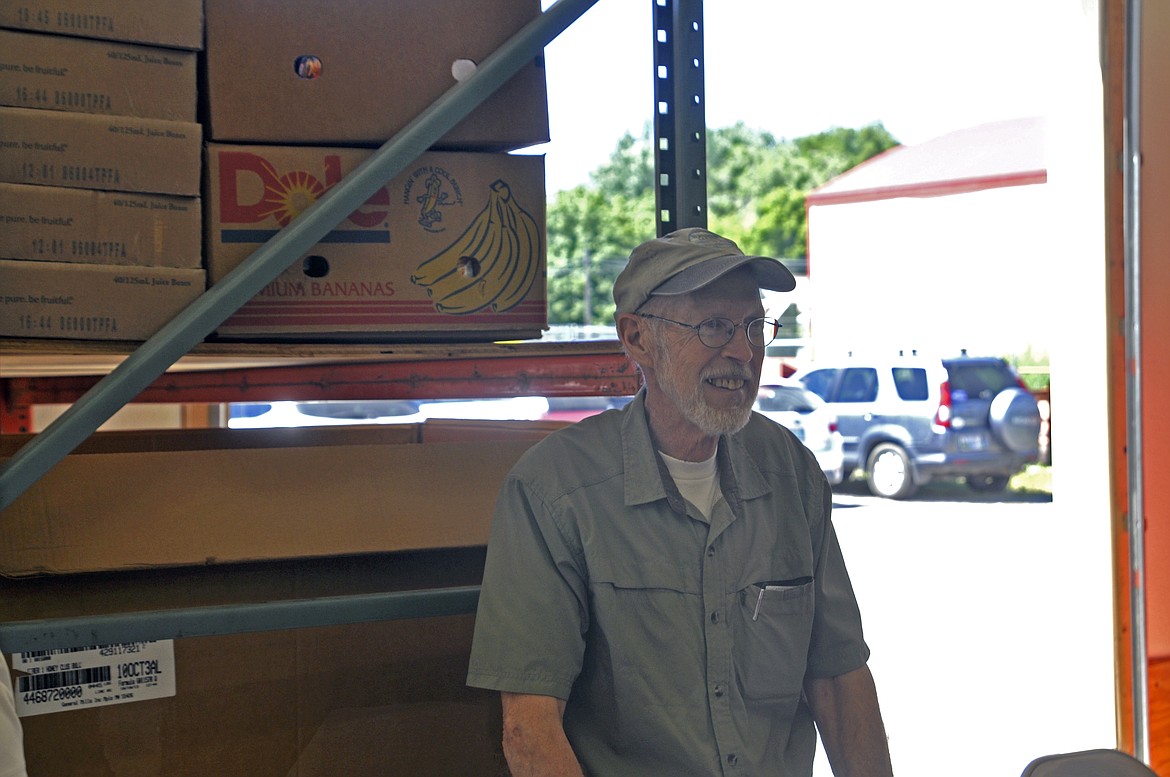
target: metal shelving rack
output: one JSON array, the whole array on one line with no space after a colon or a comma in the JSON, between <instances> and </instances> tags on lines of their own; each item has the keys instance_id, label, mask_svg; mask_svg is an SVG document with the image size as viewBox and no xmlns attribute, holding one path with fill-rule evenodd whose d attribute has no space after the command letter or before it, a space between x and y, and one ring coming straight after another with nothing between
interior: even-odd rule
<instances>
[{"instance_id":1,"label":"metal shelving rack","mask_svg":"<svg viewBox=\"0 0 1170 777\"><path fill-rule=\"evenodd\" d=\"M272 346L219 347L203 342L214 329L370 196L440 138L593 5L597 0L559 0L481 63L474 75L451 89L297 219L102 377L0 378L0 412L19 423L30 405L42 402L72 402L69 410L23 446L0 470L0 510L8 506L124 405L133 401L204 402L275 399L459 397L473 387L475 396L511 396L520 392L552 395L633 393L638 376L615 343L567 344L533 343L450 346L280 347L279 351L314 363L309 365L168 373L184 357L214 354L244 361L272 354ZM474 612L479 589L467 587L115 615L75 619L0 624L0 650L7 652L69 648L136 640L225 634ZM706 225L702 0L650 0L653 13L658 234L682 227Z\"/></svg>"}]
</instances>

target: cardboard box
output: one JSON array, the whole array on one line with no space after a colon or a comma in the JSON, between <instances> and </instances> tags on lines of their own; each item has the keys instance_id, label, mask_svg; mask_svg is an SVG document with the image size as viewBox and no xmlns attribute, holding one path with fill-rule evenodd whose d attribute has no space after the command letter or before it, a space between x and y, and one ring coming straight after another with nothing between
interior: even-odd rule
<instances>
[{"instance_id":1,"label":"cardboard box","mask_svg":"<svg viewBox=\"0 0 1170 777\"><path fill-rule=\"evenodd\" d=\"M201 294L206 286L204 270L78 264L70 263L0 260L0 336L10 337L140 341L148 338Z\"/></svg>"},{"instance_id":2,"label":"cardboard box","mask_svg":"<svg viewBox=\"0 0 1170 777\"><path fill-rule=\"evenodd\" d=\"M0 575L13 577L135 568L234 563L268 559L305 558L485 545L497 492L511 466L536 440L528 435L425 444L375 443L342 427L331 446L238 448L218 450L158 450L69 454L0 514Z\"/></svg>"},{"instance_id":3,"label":"cardboard box","mask_svg":"<svg viewBox=\"0 0 1170 777\"><path fill-rule=\"evenodd\" d=\"M312 447L360 443L374 445L421 443L421 424L370 425L251 429L201 428L102 431L87 437L73 449L72 454L109 453L136 453L152 451L214 450L249 448ZM35 434L0 434L0 459L10 456L34 438ZM465 441L474 437L458 436L455 427L443 441ZM428 420L427 425L440 423L454 426L457 422ZM501 439L499 431L490 439ZM494 422L508 424L516 422Z\"/></svg>"},{"instance_id":4,"label":"cardboard box","mask_svg":"<svg viewBox=\"0 0 1170 777\"><path fill-rule=\"evenodd\" d=\"M98 433L93 436L0 515L6 530L0 534L0 621L72 617L477 585L482 578L487 525L503 473L549 426L524 422L467 425L462 438L455 423L443 423L445 443L417 444L404 427ZM475 616L470 614L173 640L173 696L92 706L23 718L24 740L30 774L83 777L99 772L234 777L380 777L387 774L503 775L499 695L464 685ZM161 555L137 550L159 544L178 548L185 567L152 568ZM245 543L267 560L228 564ZM420 542L425 550L369 551L370 547L396 547ZM318 558L287 558L304 551Z\"/></svg>"},{"instance_id":5,"label":"cardboard box","mask_svg":"<svg viewBox=\"0 0 1170 777\"><path fill-rule=\"evenodd\" d=\"M494 775L503 773L499 695L464 686L474 620L473 614L173 640L173 673L175 692L170 697L65 710L21 719L29 774L74 777L102 774L240 777L382 777L386 775ZM483 548L383 555L332 559L0 580L0 621L53 618L474 585L482 580ZM108 661L115 677L119 658Z\"/></svg>"},{"instance_id":6,"label":"cardboard box","mask_svg":"<svg viewBox=\"0 0 1170 777\"><path fill-rule=\"evenodd\" d=\"M217 332L224 337L339 338L377 340L481 340L537 338L547 322L545 291L545 201L543 157L536 156L465 153L428 153L415 161L221 326ZM218 282L372 152L360 149L208 144L205 204L207 225L205 248L211 283Z\"/></svg>"},{"instance_id":7,"label":"cardboard box","mask_svg":"<svg viewBox=\"0 0 1170 777\"><path fill-rule=\"evenodd\" d=\"M343 3L322 4L313 0L208 0L206 53L209 139L262 143L383 144L457 83L452 69L458 61L480 62L541 13L539 0L446 0L440 5L422 0L349 0ZM546 86L542 58L526 66L434 146L449 149L508 150L549 141Z\"/></svg>"},{"instance_id":8,"label":"cardboard box","mask_svg":"<svg viewBox=\"0 0 1170 777\"><path fill-rule=\"evenodd\" d=\"M202 211L200 198L128 193L115 193L57 187L0 183L0 259L14 259L94 264L168 267L197 269L202 267Z\"/></svg>"},{"instance_id":9,"label":"cardboard box","mask_svg":"<svg viewBox=\"0 0 1170 777\"><path fill-rule=\"evenodd\" d=\"M0 27L30 30L71 36L133 42L185 49L198 50L203 46L203 12L201 0L169 0L162 6L155 0L22 0L0 4Z\"/></svg>"},{"instance_id":10,"label":"cardboard box","mask_svg":"<svg viewBox=\"0 0 1170 777\"><path fill-rule=\"evenodd\" d=\"M51 110L158 118L191 122L196 121L196 53L177 50L0 29L0 51L4 52L0 70L0 105Z\"/></svg>"},{"instance_id":11,"label":"cardboard box","mask_svg":"<svg viewBox=\"0 0 1170 777\"><path fill-rule=\"evenodd\" d=\"M78 188L198 196L200 192L201 126L194 123L132 117L111 116L18 108L0 108L0 182L19 183Z\"/></svg>"}]
</instances>

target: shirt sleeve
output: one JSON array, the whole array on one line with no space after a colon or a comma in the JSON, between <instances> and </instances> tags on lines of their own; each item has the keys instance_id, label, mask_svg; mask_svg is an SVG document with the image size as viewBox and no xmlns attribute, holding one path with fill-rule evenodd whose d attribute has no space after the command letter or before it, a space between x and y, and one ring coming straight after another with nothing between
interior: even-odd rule
<instances>
[{"instance_id":1,"label":"shirt sleeve","mask_svg":"<svg viewBox=\"0 0 1170 777\"><path fill-rule=\"evenodd\" d=\"M548 505L515 473L506 479L496 503L490 535L467 680L469 686L519 693L532 693L567 699L582 665L588 618L587 578L579 549L575 552L554 520Z\"/></svg>"},{"instance_id":2,"label":"shirt sleeve","mask_svg":"<svg viewBox=\"0 0 1170 777\"><path fill-rule=\"evenodd\" d=\"M809 650L807 675L814 678L825 678L837 676L861 667L868 661L870 651L864 640L860 613L836 533L831 518L831 490L826 483L824 488L822 519L819 523L819 537L814 537L814 547L818 552L814 577L816 601L813 632Z\"/></svg>"},{"instance_id":3,"label":"shirt sleeve","mask_svg":"<svg viewBox=\"0 0 1170 777\"><path fill-rule=\"evenodd\" d=\"M0 777L25 777L26 773L23 752L22 728L16 712L12 686L6 659L0 655Z\"/></svg>"}]
</instances>

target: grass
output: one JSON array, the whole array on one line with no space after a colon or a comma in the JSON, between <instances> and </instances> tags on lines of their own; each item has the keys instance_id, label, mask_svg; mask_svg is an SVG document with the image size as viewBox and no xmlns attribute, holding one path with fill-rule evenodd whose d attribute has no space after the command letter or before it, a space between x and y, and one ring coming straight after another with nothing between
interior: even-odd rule
<instances>
[{"instance_id":1,"label":"grass","mask_svg":"<svg viewBox=\"0 0 1170 777\"><path fill-rule=\"evenodd\" d=\"M971 489L959 478L941 478L931 481L916 492L916 498L971 502L996 502L1007 501L1028 502L1052 500L1052 470L1051 465L1031 464L1011 478L1005 490L1001 492L977 492ZM859 469L844 483L834 487L835 492L870 495L864 475Z\"/></svg>"},{"instance_id":2,"label":"grass","mask_svg":"<svg viewBox=\"0 0 1170 777\"><path fill-rule=\"evenodd\" d=\"M1037 464L1030 464L1021 472L1012 477L1008 486L1009 491L1024 493L1039 493L1052 494L1052 466Z\"/></svg>"}]
</instances>

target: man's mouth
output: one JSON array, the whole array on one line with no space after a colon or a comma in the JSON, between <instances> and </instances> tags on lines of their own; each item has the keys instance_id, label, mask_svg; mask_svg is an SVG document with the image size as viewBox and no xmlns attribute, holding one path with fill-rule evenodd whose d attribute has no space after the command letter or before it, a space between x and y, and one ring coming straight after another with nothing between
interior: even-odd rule
<instances>
[{"instance_id":1,"label":"man's mouth","mask_svg":"<svg viewBox=\"0 0 1170 777\"><path fill-rule=\"evenodd\" d=\"M705 379L707 384L724 390L737 391L743 388L747 382L747 378L727 377L714 377Z\"/></svg>"}]
</instances>

